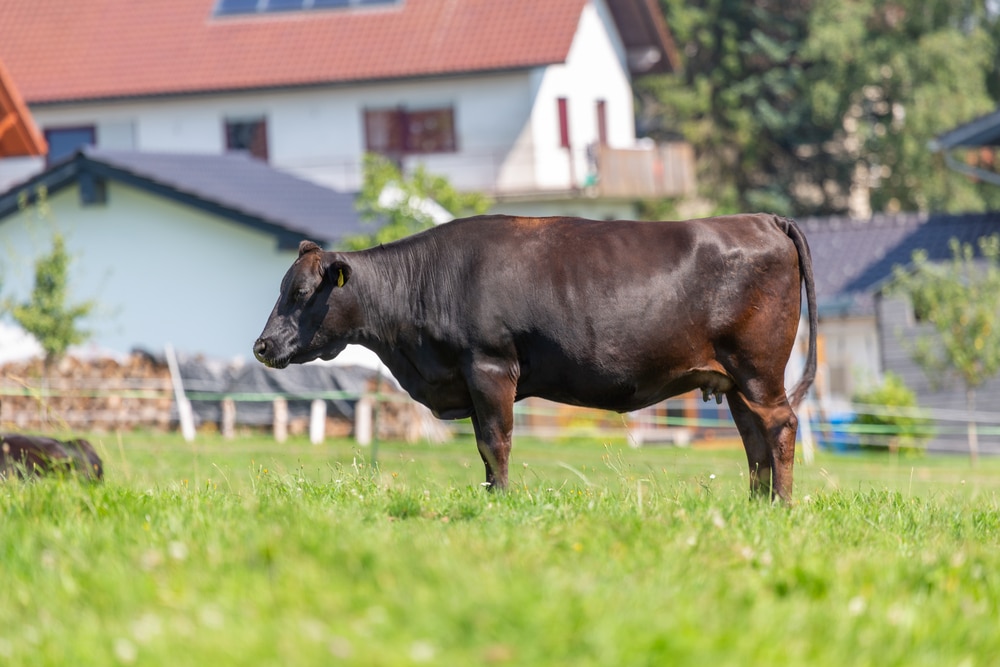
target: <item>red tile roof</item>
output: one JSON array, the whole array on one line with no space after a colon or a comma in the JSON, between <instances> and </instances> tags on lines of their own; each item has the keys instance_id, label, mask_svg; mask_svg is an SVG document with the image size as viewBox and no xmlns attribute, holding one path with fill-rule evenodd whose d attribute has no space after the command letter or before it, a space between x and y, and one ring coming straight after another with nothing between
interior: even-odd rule
<instances>
[{"instance_id":1,"label":"red tile roof","mask_svg":"<svg viewBox=\"0 0 1000 667\"><path fill-rule=\"evenodd\" d=\"M354 9L220 17L212 15L217 0L3 0L0 4L0 60L4 60L29 104L74 100L148 96L377 80L523 68L565 61L586 0L403 0L397 5ZM668 63L676 57L659 13L656 26L641 39L658 41ZM611 0L613 4L649 9L652 0Z\"/></svg>"}]
</instances>

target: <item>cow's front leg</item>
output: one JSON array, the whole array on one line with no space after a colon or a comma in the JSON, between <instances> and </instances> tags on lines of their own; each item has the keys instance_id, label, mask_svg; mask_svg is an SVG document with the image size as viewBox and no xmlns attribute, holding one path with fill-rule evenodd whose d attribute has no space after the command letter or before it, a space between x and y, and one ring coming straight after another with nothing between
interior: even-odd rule
<instances>
[{"instance_id":1,"label":"cow's front leg","mask_svg":"<svg viewBox=\"0 0 1000 667\"><path fill-rule=\"evenodd\" d=\"M478 416L473 414L472 421L478 449L485 466L485 478L487 488L491 490L501 490L506 489L508 482L508 476L509 456L511 448L511 436L508 430L505 435L502 430L498 433L495 427L482 425Z\"/></svg>"},{"instance_id":2,"label":"cow's front leg","mask_svg":"<svg viewBox=\"0 0 1000 667\"><path fill-rule=\"evenodd\" d=\"M485 466L487 484L490 490L505 490L508 484L508 465L512 442L513 420L513 404L516 392L516 372L512 371L509 363L502 360L481 358L473 360L468 378L474 409L472 421L478 449Z\"/></svg>"}]
</instances>

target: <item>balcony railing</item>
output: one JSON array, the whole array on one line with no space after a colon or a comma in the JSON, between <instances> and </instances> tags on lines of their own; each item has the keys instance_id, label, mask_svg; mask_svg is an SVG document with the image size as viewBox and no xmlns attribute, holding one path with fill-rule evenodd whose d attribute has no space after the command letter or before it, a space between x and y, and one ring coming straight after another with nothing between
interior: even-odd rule
<instances>
[{"instance_id":1,"label":"balcony railing","mask_svg":"<svg viewBox=\"0 0 1000 667\"><path fill-rule=\"evenodd\" d=\"M629 199L677 197L693 194L696 186L694 152L689 144L682 142L650 144L631 148L616 148L595 145L579 149L515 147L508 151L484 152L465 151L452 153L407 156L402 159L403 171L408 172L422 164L429 172L446 177L457 189L482 192L498 198L549 196L585 196ZM276 164L317 182L344 190L358 190L361 184L361 161L323 161L311 163Z\"/></svg>"},{"instance_id":2,"label":"balcony railing","mask_svg":"<svg viewBox=\"0 0 1000 667\"><path fill-rule=\"evenodd\" d=\"M597 181L595 185L598 197L649 198L677 197L693 194L696 186L694 152L690 144L683 142L675 142L644 147L622 149L603 146L597 150Z\"/></svg>"}]
</instances>

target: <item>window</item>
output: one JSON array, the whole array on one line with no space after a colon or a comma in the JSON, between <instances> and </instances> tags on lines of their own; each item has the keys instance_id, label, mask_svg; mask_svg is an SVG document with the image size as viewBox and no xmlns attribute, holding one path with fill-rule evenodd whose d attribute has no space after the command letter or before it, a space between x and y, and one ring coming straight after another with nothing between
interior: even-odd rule
<instances>
[{"instance_id":1,"label":"window","mask_svg":"<svg viewBox=\"0 0 1000 667\"><path fill-rule=\"evenodd\" d=\"M256 12L259 4L259 0L220 0L215 13L219 15L230 14L239 14Z\"/></svg>"},{"instance_id":2,"label":"window","mask_svg":"<svg viewBox=\"0 0 1000 667\"><path fill-rule=\"evenodd\" d=\"M262 118L250 119L227 120L225 126L227 150L234 151L240 150L249 152L252 156L264 161L268 161L268 153L266 120Z\"/></svg>"},{"instance_id":3,"label":"window","mask_svg":"<svg viewBox=\"0 0 1000 667\"><path fill-rule=\"evenodd\" d=\"M303 4L302 0L267 0L267 11L291 11L300 10L303 8Z\"/></svg>"},{"instance_id":4,"label":"window","mask_svg":"<svg viewBox=\"0 0 1000 667\"><path fill-rule=\"evenodd\" d=\"M370 109L364 111L366 146L368 151L394 156L406 154L419 154L453 152L457 150L453 109L449 108L418 110L411 110L402 108Z\"/></svg>"},{"instance_id":5,"label":"window","mask_svg":"<svg viewBox=\"0 0 1000 667\"><path fill-rule=\"evenodd\" d=\"M49 149L47 161L51 163L67 157L71 155L83 146L94 146L96 142L96 131L94 126L76 126L78 127L55 128L45 129L44 133Z\"/></svg>"},{"instance_id":6,"label":"window","mask_svg":"<svg viewBox=\"0 0 1000 667\"><path fill-rule=\"evenodd\" d=\"M293 11L302 11L338 8L376 6L400 4L403 0L217 0L215 15L220 16L254 14Z\"/></svg>"}]
</instances>

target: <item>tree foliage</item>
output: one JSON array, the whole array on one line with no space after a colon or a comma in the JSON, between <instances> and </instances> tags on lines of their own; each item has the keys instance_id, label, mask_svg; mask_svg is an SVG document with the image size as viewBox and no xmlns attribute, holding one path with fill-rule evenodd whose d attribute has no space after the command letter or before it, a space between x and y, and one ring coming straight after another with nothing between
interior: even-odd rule
<instances>
[{"instance_id":1,"label":"tree foliage","mask_svg":"<svg viewBox=\"0 0 1000 667\"><path fill-rule=\"evenodd\" d=\"M46 366L61 357L71 345L84 343L91 334L78 325L92 310L95 303L88 301L75 304L68 304L68 271L71 259L65 247L65 243L61 234L55 233L53 239L52 251L36 260L34 284L29 300L21 302L8 302L7 306L13 317L23 328L37 339L45 354Z\"/></svg>"},{"instance_id":2,"label":"tree foliage","mask_svg":"<svg viewBox=\"0 0 1000 667\"><path fill-rule=\"evenodd\" d=\"M685 55L681 73L645 79L638 84L641 129L655 137L679 132L697 148L701 186L714 197L718 211L764 209L790 215L863 212L868 201L873 211L912 210L973 210L1000 204L1000 191L951 172L927 146L928 140L995 107L999 16L988 9L986 0L789 0L660 0L668 22Z\"/></svg>"},{"instance_id":3,"label":"tree foliage","mask_svg":"<svg viewBox=\"0 0 1000 667\"><path fill-rule=\"evenodd\" d=\"M952 256L947 263L933 263L924 249L913 252L911 267L895 267L890 290L909 296L918 318L933 325L936 336L919 338L912 344L914 360L924 368L933 383L945 378L957 378L968 388L975 389L1000 373L1000 235L980 238L978 256L971 244L952 239L950 245Z\"/></svg>"},{"instance_id":4,"label":"tree foliage","mask_svg":"<svg viewBox=\"0 0 1000 667\"><path fill-rule=\"evenodd\" d=\"M396 240L431 227L436 224L426 205L435 203L456 217L486 213L491 203L488 197L476 192L458 192L446 178L428 173L423 165L418 165L409 178L405 177L393 162L381 155L367 154L364 159L363 185L358 197L358 208L363 221L379 227L371 233L347 238L342 244L345 249L356 250Z\"/></svg>"},{"instance_id":5,"label":"tree foliage","mask_svg":"<svg viewBox=\"0 0 1000 667\"><path fill-rule=\"evenodd\" d=\"M934 335L919 337L910 343L912 358L923 368L933 385L951 379L960 379L966 390L967 408L971 414L975 411L976 389L1000 372L1000 234L979 239L979 256L971 245L952 238L950 245L952 256L947 263L933 263L925 250L914 251L910 268L896 267L888 290L908 295L918 317L933 326ZM970 455L974 461L979 453L975 420L970 418L968 435Z\"/></svg>"}]
</instances>

